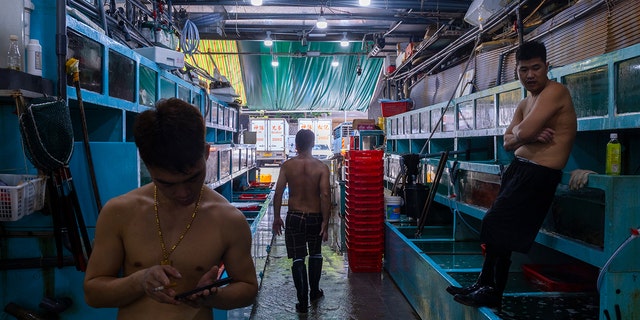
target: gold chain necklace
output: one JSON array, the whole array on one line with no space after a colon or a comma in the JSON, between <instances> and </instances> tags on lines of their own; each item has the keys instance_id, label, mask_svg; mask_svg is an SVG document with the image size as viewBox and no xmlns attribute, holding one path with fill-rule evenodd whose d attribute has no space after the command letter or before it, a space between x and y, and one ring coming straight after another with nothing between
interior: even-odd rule
<instances>
[{"instance_id":1,"label":"gold chain necklace","mask_svg":"<svg viewBox=\"0 0 640 320\"><path fill-rule=\"evenodd\" d=\"M202 196L204 188L204 186L201 188L198 200L195 207L194 211L189 222L186 226L185 229L179 237L178 241L174 244L168 252L166 251L166 247L161 228L160 223L158 212L157 190L157 186L154 186L154 209L157 228L158 233L162 250L163 258L160 263L162 265L172 265L172 261L168 259L170 256L180 243L183 239L186 234L189 230L197 214Z\"/></svg>"}]
</instances>

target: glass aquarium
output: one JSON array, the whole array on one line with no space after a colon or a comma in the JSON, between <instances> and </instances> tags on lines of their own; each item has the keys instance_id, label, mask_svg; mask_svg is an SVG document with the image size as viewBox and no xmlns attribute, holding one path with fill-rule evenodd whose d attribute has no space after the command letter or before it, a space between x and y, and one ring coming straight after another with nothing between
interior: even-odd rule
<instances>
[{"instance_id":1,"label":"glass aquarium","mask_svg":"<svg viewBox=\"0 0 640 320\"><path fill-rule=\"evenodd\" d=\"M578 118L605 116L608 114L608 101L609 97L608 90L608 68L606 65L572 74L563 77L563 82L570 91L576 112Z\"/></svg>"},{"instance_id":2,"label":"glass aquarium","mask_svg":"<svg viewBox=\"0 0 640 320\"><path fill-rule=\"evenodd\" d=\"M500 187L500 176L497 174L491 174L483 172L466 170L459 170L457 174L458 194L458 200L464 203L488 209L496 198Z\"/></svg>"},{"instance_id":3,"label":"glass aquarium","mask_svg":"<svg viewBox=\"0 0 640 320\"><path fill-rule=\"evenodd\" d=\"M134 93L136 80L135 64L133 60L123 55L112 50L109 50L109 65L108 69L109 73L109 96L118 98L132 102L136 101Z\"/></svg>"},{"instance_id":4,"label":"glass aquarium","mask_svg":"<svg viewBox=\"0 0 640 320\"><path fill-rule=\"evenodd\" d=\"M210 153L206 163L206 174L205 183L208 184L218 181L219 169L219 153L218 148L213 144L210 148Z\"/></svg>"},{"instance_id":5,"label":"glass aquarium","mask_svg":"<svg viewBox=\"0 0 640 320\"><path fill-rule=\"evenodd\" d=\"M468 101L463 101L457 105L458 111L458 130L474 130L474 109L473 100Z\"/></svg>"},{"instance_id":6,"label":"glass aquarium","mask_svg":"<svg viewBox=\"0 0 640 320\"><path fill-rule=\"evenodd\" d=\"M220 165L219 178L222 179L230 176L231 174L231 160L232 152L231 148L227 146L228 147L221 147L219 151L219 161Z\"/></svg>"},{"instance_id":7,"label":"glass aquarium","mask_svg":"<svg viewBox=\"0 0 640 320\"><path fill-rule=\"evenodd\" d=\"M156 101L157 89L156 85L157 77L157 72L149 67L140 64L139 73L139 93L139 104L147 106L154 106Z\"/></svg>"},{"instance_id":8,"label":"glass aquarium","mask_svg":"<svg viewBox=\"0 0 640 320\"><path fill-rule=\"evenodd\" d=\"M79 82L83 89L99 93L103 93L103 45L97 42L79 34L68 28L68 36L67 59L74 57L79 60L80 78ZM73 83L72 75L69 75L67 81L71 86Z\"/></svg>"},{"instance_id":9,"label":"glass aquarium","mask_svg":"<svg viewBox=\"0 0 640 320\"><path fill-rule=\"evenodd\" d=\"M518 104L522 97L521 89L511 90L512 91L503 92L498 94L499 112L499 127L507 127L510 123L515 113Z\"/></svg>"},{"instance_id":10,"label":"glass aquarium","mask_svg":"<svg viewBox=\"0 0 640 320\"><path fill-rule=\"evenodd\" d=\"M616 98L616 105L618 114L640 112L640 91L640 57L635 57L635 58L623 61L619 63L617 71Z\"/></svg>"},{"instance_id":11,"label":"glass aquarium","mask_svg":"<svg viewBox=\"0 0 640 320\"><path fill-rule=\"evenodd\" d=\"M483 129L494 128L496 125L496 116L494 100L494 95L480 98L476 99L476 109L475 113L476 117L476 129Z\"/></svg>"}]
</instances>

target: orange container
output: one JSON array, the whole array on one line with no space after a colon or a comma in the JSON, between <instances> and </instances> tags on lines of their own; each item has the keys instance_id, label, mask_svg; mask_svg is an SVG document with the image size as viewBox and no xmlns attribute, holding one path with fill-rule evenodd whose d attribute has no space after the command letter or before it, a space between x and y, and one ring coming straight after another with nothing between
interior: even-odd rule
<instances>
[{"instance_id":1,"label":"orange container","mask_svg":"<svg viewBox=\"0 0 640 320\"><path fill-rule=\"evenodd\" d=\"M259 178L259 182L264 183L270 183L272 178L272 175L270 174L260 174Z\"/></svg>"}]
</instances>

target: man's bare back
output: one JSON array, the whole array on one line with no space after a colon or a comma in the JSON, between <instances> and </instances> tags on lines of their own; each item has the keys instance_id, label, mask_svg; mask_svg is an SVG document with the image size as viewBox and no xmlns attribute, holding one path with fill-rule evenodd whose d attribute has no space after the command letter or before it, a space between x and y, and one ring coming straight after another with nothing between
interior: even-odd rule
<instances>
[{"instance_id":1,"label":"man's bare back","mask_svg":"<svg viewBox=\"0 0 640 320\"><path fill-rule=\"evenodd\" d=\"M320 161L312 157L308 157L300 155L285 162L281 168L280 174L286 175L288 186L289 184L289 194L288 205L290 211L295 211L321 213L320 192L320 182L323 176L328 173L328 167Z\"/></svg>"},{"instance_id":2,"label":"man's bare back","mask_svg":"<svg viewBox=\"0 0 640 320\"><path fill-rule=\"evenodd\" d=\"M280 235L284 226L284 222L281 217L281 206L284 189L288 186L289 192L288 207L289 211L296 211L310 213L318 213L322 215L323 221L322 233L323 241L327 241L328 237L327 227L331 211L330 188L330 174L328 166L319 160L314 158L311 153L312 141L306 148L298 151L298 156L285 161L281 166L273 198L274 204L274 216L273 231L276 235Z\"/></svg>"}]
</instances>

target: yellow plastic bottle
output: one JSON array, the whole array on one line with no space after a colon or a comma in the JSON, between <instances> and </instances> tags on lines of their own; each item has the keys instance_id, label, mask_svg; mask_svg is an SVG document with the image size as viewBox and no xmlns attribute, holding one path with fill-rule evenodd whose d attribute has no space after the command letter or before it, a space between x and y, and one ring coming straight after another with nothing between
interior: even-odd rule
<instances>
[{"instance_id":1,"label":"yellow plastic bottle","mask_svg":"<svg viewBox=\"0 0 640 320\"><path fill-rule=\"evenodd\" d=\"M618 139L617 133L610 133L610 140L607 144L606 151L606 166L605 171L607 175L621 175L621 145Z\"/></svg>"}]
</instances>

